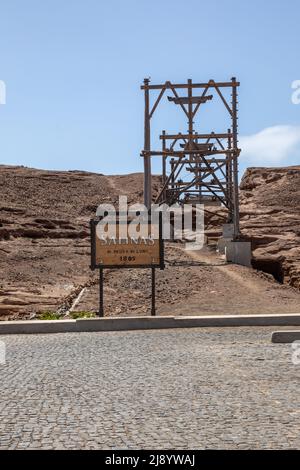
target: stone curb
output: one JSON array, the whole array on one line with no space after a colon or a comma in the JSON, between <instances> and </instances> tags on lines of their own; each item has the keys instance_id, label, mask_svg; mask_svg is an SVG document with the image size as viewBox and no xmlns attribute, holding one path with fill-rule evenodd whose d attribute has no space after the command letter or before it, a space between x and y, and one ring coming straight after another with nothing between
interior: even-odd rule
<instances>
[{"instance_id":1,"label":"stone curb","mask_svg":"<svg viewBox=\"0 0 300 470\"><path fill-rule=\"evenodd\" d=\"M69 320L45 320L11 321L0 321L0 334L38 334L74 332L111 331L136 330L179 328L212 327L234 327L257 326L300 326L300 314L264 314L260 315L236 315L214 316L203 316L199 317L191 316L184 316L176 317L172 316L142 317L115 317Z\"/></svg>"},{"instance_id":2,"label":"stone curb","mask_svg":"<svg viewBox=\"0 0 300 470\"><path fill-rule=\"evenodd\" d=\"M279 331L273 332L272 337L272 342L275 343L292 343L297 340L300 341L300 330L296 330L292 331Z\"/></svg>"}]
</instances>

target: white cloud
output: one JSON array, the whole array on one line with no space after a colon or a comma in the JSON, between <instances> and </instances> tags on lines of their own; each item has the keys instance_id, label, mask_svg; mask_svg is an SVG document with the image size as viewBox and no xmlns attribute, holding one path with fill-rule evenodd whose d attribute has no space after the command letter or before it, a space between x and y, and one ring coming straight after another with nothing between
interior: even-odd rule
<instances>
[{"instance_id":1,"label":"white cloud","mask_svg":"<svg viewBox=\"0 0 300 470\"><path fill-rule=\"evenodd\" d=\"M241 158L248 165L259 165L259 166L284 164L285 165L289 164L288 159L295 156L295 153L300 154L300 126L284 125L275 126L266 128L255 134L247 136L241 136L239 139L239 147L242 149Z\"/></svg>"}]
</instances>

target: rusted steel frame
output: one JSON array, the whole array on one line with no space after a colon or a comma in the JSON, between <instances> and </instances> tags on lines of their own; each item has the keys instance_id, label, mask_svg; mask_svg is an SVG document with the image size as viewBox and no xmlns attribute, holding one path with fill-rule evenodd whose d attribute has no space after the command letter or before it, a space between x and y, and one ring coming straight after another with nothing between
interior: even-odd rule
<instances>
[{"instance_id":1,"label":"rusted steel frame","mask_svg":"<svg viewBox=\"0 0 300 470\"><path fill-rule=\"evenodd\" d=\"M230 134L228 137L228 133L214 133L214 132L207 134L196 134L196 133L192 135L188 134L181 134L181 133L173 135L171 134L166 134L164 138L166 139L167 140L171 140L175 139L180 140L181 138L184 139L190 139L194 138L201 139L206 139L211 137L218 138L222 139L230 137L234 137L230 130ZM160 135L160 140L164 136Z\"/></svg>"},{"instance_id":2,"label":"rusted steel frame","mask_svg":"<svg viewBox=\"0 0 300 470\"><path fill-rule=\"evenodd\" d=\"M179 95L177 94L176 90L170 82L168 82L169 86L169 87L172 91L175 97L179 99ZM189 115L185 107L182 103L179 102L179 104L186 115L189 120Z\"/></svg>"},{"instance_id":3,"label":"rusted steel frame","mask_svg":"<svg viewBox=\"0 0 300 470\"><path fill-rule=\"evenodd\" d=\"M211 149L214 144L212 143L197 143L193 141L191 141L191 144L193 144L196 146L190 150L194 150L199 153L200 152L211 151ZM182 148L186 148L184 144L180 144L181 149Z\"/></svg>"},{"instance_id":4,"label":"rusted steel frame","mask_svg":"<svg viewBox=\"0 0 300 470\"><path fill-rule=\"evenodd\" d=\"M222 193L224 196L225 197L226 197L225 192L224 193L225 187L224 190L220 189L220 187L212 183L211 184L208 180L208 182L205 182L205 183L209 189L214 189L214 191L218 193Z\"/></svg>"},{"instance_id":5,"label":"rusted steel frame","mask_svg":"<svg viewBox=\"0 0 300 470\"><path fill-rule=\"evenodd\" d=\"M226 167L227 187L227 196L229 203L229 221L232 222L234 216L233 211L232 190L232 159L229 154L226 159ZM227 147L229 151L231 148L231 136L229 136L230 129L228 129L228 131Z\"/></svg>"},{"instance_id":6,"label":"rusted steel frame","mask_svg":"<svg viewBox=\"0 0 300 470\"><path fill-rule=\"evenodd\" d=\"M202 178L203 180L209 176L211 176L212 172L210 171L208 171L204 169L205 170L200 170L202 174ZM192 164L191 166L190 164L191 168L187 168L186 171L197 171L197 169L192 167Z\"/></svg>"},{"instance_id":7,"label":"rusted steel frame","mask_svg":"<svg viewBox=\"0 0 300 470\"><path fill-rule=\"evenodd\" d=\"M228 154L232 153L232 150L230 151L226 149L224 150L215 150L208 152L203 152L195 150L196 149L190 150L181 150L183 151L178 150L172 151L167 149L165 152L159 151L147 151L149 152L142 151L140 156L144 156L146 154L153 156L161 156L165 155L167 156L180 157L181 155L188 154L186 155L195 154L201 154L201 157L204 153L206 155L205 156L221 154Z\"/></svg>"},{"instance_id":8,"label":"rusted steel frame","mask_svg":"<svg viewBox=\"0 0 300 470\"><path fill-rule=\"evenodd\" d=\"M185 187L191 182L189 181L184 181L186 182L182 181L178 182L177 180L176 185L177 188L181 186L185 186ZM190 190L192 191L196 191L196 189L194 190ZM195 185L196 187L196 184Z\"/></svg>"},{"instance_id":9,"label":"rusted steel frame","mask_svg":"<svg viewBox=\"0 0 300 470\"><path fill-rule=\"evenodd\" d=\"M175 145L176 145L177 141L181 139L177 138L175 139L174 140L170 147L170 150L173 150ZM183 140L186 145L187 143L187 142L186 138L182 138L182 140Z\"/></svg>"},{"instance_id":10,"label":"rusted steel frame","mask_svg":"<svg viewBox=\"0 0 300 470\"><path fill-rule=\"evenodd\" d=\"M170 147L170 150L174 150L173 149L176 144L178 139L175 139L172 143Z\"/></svg>"},{"instance_id":11,"label":"rusted steel frame","mask_svg":"<svg viewBox=\"0 0 300 470\"><path fill-rule=\"evenodd\" d=\"M192 196L196 196L195 195L199 197L199 190L198 190L194 188L190 189L186 189L186 187L180 189L181 193L180 196L183 192L186 195ZM210 191L205 188L205 189L202 188L201 196L203 196L207 199L208 196L211 196L211 198L214 198ZM196 186L196 183L193 185Z\"/></svg>"},{"instance_id":12,"label":"rusted steel frame","mask_svg":"<svg viewBox=\"0 0 300 470\"><path fill-rule=\"evenodd\" d=\"M190 150L193 150L194 152L200 154L198 153L204 154L207 152L211 152L212 150L213 143L210 143L206 141L205 143L197 143L193 140L191 140L190 143ZM179 145L182 147L182 144Z\"/></svg>"},{"instance_id":13,"label":"rusted steel frame","mask_svg":"<svg viewBox=\"0 0 300 470\"><path fill-rule=\"evenodd\" d=\"M183 104L190 104L188 103L197 104L203 104L212 99L213 95L210 95L206 97L204 96L193 96L189 98L190 97L178 97L180 98L170 97L168 95L168 101L173 102L176 104L182 103Z\"/></svg>"},{"instance_id":14,"label":"rusted steel frame","mask_svg":"<svg viewBox=\"0 0 300 470\"><path fill-rule=\"evenodd\" d=\"M217 86L215 86L215 88L223 103L226 108L231 116L232 116L232 109L231 109L223 95Z\"/></svg>"},{"instance_id":15,"label":"rusted steel frame","mask_svg":"<svg viewBox=\"0 0 300 470\"><path fill-rule=\"evenodd\" d=\"M196 106L193 112L193 118L195 117L196 113L197 113L199 108L201 104L201 102L199 102ZM209 88L209 86L207 86L202 93L201 98L204 98Z\"/></svg>"},{"instance_id":16,"label":"rusted steel frame","mask_svg":"<svg viewBox=\"0 0 300 470\"><path fill-rule=\"evenodd\" d=\"M219 179L215 174L214 176L218 184L223 191L224 191L224 188L223 188ZM202 156L202 158L205 164L208 168L208 169L212 167L207 163L207 162L204 156Z\"/></svg>"},{"instance_id":17,"label":"rusted steel frame","mask_svg":"<svg viewBox=\"0 0 300 470\"><path fill-rule=\"evenodd\" d=\"M208 177L213 176L218 182L220 189L225 196L225 189L220 181L215 174L216 171L221 170L223 175L225 176L223 170L222 172L222 167L226 164L226 160L224 160L218 164L216 168L211 167L210 165L205 165L209 168L205 172L201 172L202 174L202 178L200 179L200 183L206 179ZM155 202L158 202L161 198L162 193L166 201L166 195L164 194L167 187L173 176L174 176L175 183L176 185L176 180L182 170L184 164L181 160L178 160L177 165L173 167L173 168L161 191L157 197ZM181 162L181 166L175 176L175 172L178 167ZM191 167L192 169L192 165L188 162Z\"/></svg>"},{"instance_id":18,"label":"rusted steel frame","mask_svg":"<svg viewBox=\"0 0 300 470\"><path fill-rule=\"evenodd\" d=\"M150 119L151 119L158 105L161 100L162 96L163 96L166 89L166 86L165 86L161 89L160 93L155 102L150 113L149 112Z\"/></svg>"},{"instance_id":19,"label":"rusted steel frame","mask_svg":"<svg viewBox=\"0 0 300 470\"><path fill-rule=\"evenodd\" d=\"M200 172L196 170L198 174L195 176L200 177L201 175L201 179L204 180L211 175L210 174L210 173L206 171L202 171ZM185 170L190 171L195 171L195 169L188 169L188 168ZM199 191L199 185L197 182L197 188Z\"/></svg>"},{"instance_id":20,"label":"rusted steel frame","mask_svg":"<svg viewBox=\"0 0 300 470\"><path fill-rule=\"evenodd\" d=\"M218 143L222 150L225 150L225 148L220 139L218 138L216 138L217 143Z\"/></svg>"},{"instance_id":21,"label":"rusted steel frame","mask_svg":"<svg viewBox=\"0 0 300 470\"><path fill-rule=\"evenodd\" d=\"M183 138L184 143L187 144L188 140L189 139Z\"/></svg>"},{"instance_id":22,"label":"rusted steel frame","mask_svg":"<svg viewBox=\"0 0 300 470\"><path fill-rule=\"evenodd\" d=\"M170 181L171 187L174 188L175 180L174 174L175 170L175 166L176 164L175 159L172 158L170 161L171 170ZM168 190L168 185L167 188Z\"/></svg>"},{"instance_id":23,"label":"rusted steel frame","mask_svg":"<svg viewBox=\"0 0 300 470\"><path fill-rule=\"evenodd\" d=\"M219 182L221 183L219 184L214 183L214 177L211 182L207 182L207 184L208 186L213 188L217 191L219 191L223 193L226 198L226 184L223 180Z\"/></svg>"},{"instance_id":24,"label":"rusted steel frame","mask_svg":"<svg viewBox=\"0 0 300 470\"><path fill-rule=\"evenodd\" d=\"M179 192L173 191L179 197L182 192L186 191L195 184L201 183L206 188L205 193L210 192L216 196L223 204L225 202L214 192L217 191L224 193L224 187L220 178L216 174L219 170L226 182L226 208L229 204L234 206L232 211L233 213L234 224L239 226L238 201L238 156L240 151L237 147L237 87L240 84L233 78L231 82L215 82L212 80L203 84L195 84L190 81L186 84L175 85L168 82L161 86L151 85L147 84L149 89L161 89L160 93L151 111L151 118L166 89L170 89L179 102L184 112L189 117L189 126L191 129L191 122L197 111L196 109L201 103L201 99L197 104L194 110L191 110L192 106L191 91L194 88L204 88L203 97L206 94L210 87L215 88L223 103L230 114L232 119L232 129L226 134L195 134L189 130L189 134L167 135L164 136L165 148L167 139L172 139L173 141L170 152L167 148L162 152L143 151L141 155L150 157L155 155L162 156L165 161L170 157L175 157L176 163L173 163L173 170L171 174L173 179L177 169L176 180L186 162L192 168L191 161L182 158L189 155L199 156L207 168L205 172L201 169L193 168L192 171L200 173L202 178L200 176L193 179L192 183ZM207 140L207 144L211 140L215 140L221 149L208 152L200 152L194 149L190 150L176 151L173 150L178 140L184 140L185 138L192 143L204 136ZM187 112L186 107L180 102L180 98L176 92L176 88L188 89L189 95L189 112ZM232 109L219 88L226 87L232 87ZM224 146L220 140L225 138L231 141L231 147L225 150ZM225 155L225 160L205 158L211 155ZM212 181L216 185L210 185L204 182L208 177L212 177ZM223 170L225 164L226 166L226 175ZM212 165L221 162L214 168ZM236 236L235 232L235 238L239 233L239 227Z\"/></svg>"},{"instance_id":25,"label":"rusted steel frame","mask_svg":"<svg viewBox=\"0 0 300 470\"><path fill-rule=\"evenodd\" d=\"M179 189L180 193L179 195L184 192L188 190L190 188L194 186L195 186L196 183L195 182L197 178L198 177L194 177L192 181L193 182L188 183L184 190L180 190Z\"/></svg>"},{"instance_id":26,"label":"rusted steel frame","mask_svg":"<svg viewBox=\"0 0 300 470\"><path fill-rule=\"evenodd\" d=\"M236 80L234 76L232 79L232 130L233 136L232 143L233 147L232 151L233 161L233 195L234 205L233 209L234 215L234 236L237 240L240 235L239 220L239 195L238 172L238 160L239 150L237 146L238 144L238 136L237 138L238 130L237 102L237 87L235 86Z\"/></svg>"},{"instance_id":27,"label":"rusted steel frame","mask_svg":"<svg viewBox=\"0 0 300 470\"><path fill-rule=\"evenodd\" d=\"M214 175L217 171L221 171L226 181L226 176L223 170L223 168L226 164L226 160L219 163L215 168L210 165L207 160L203 159L203 157L199 157L201 158L200 165L204 160L204 164L208 167L209 171L204 172L200 167L200 169L192 166L191 162L188 162L191 168L187 168L186 170L188 171L199 172L203 173L202 178L204 179L210 175ZM217 175L216 177L221 185L221 181L218 180ZM213 163L217 163L214 161L210 162Z\"/></svg>"},{"instance_id":28,"label":"rusted steel frame","mask_svg":"<svg viewBox=\"0 0 300 470\"><path fill-rule=\"evenodd\" d=\"M223 161L214 168L213 166L212 168L210 163L209 165L209 166L212 170L213 174L214 173L218 171L222 171L221 172L225 179L226 181L226 175L223 170L223 168L226 164L226 160L224 161L223 159ZM218 163L214 161L213 161L211 163ZM208 160L207 163L209 163Z\"/></svg>"},{"instance_id":29,"label":"rusted steel frame","mask_svg":"<svg viewBox=\"0 0 300 470\"><path fill-rule=\"evenodd\" d=\"M193 179L198 178L199 180L197 183L197 184L202 183L204 183L204 180L208 177L212 175L214 175L215 171L217 171L226 164L226 162L222 162L224 163L214 170L213 168L209 167L203 175L202 173L201 177L199 176L198 176ZM220 184L216 185L217 186L221 189L219 190L222 191L225 195L225 189L220 181ZM214 185L209 185L207 182L206 187L213 186ZM194 185L192 185L188 187L192 187Z\"/></svg>"},{"instance_id":30,"label":"rusted steel frame","mask_svg":"<svg viewBox=\"0 0 300 470\"><path fill-rule=\"evenodd\" d=\"M189 134L193 134L194 133L193 126L193 113L192 94L192 80L190 79L188 79L188 120ZM189 138L188 143L192 142L191 141Z\"/></svg>"},{"instance_id":31,"label":"rusted steel frame","mask_svg":"<svg viewBox=\"0 0 300 470\"><path fill-rule=\"evenodd\" d=\"M149 79L144 79L145 110L144 111L144 203L147 208L150 209L151 205L152 192L151 183L151 154L149 153L151 149L150 124L150 108L149 85Z\"/></svg>"},{"instance_id":32,"label":"rusted steel frame","mask_svg":"<svg viewBox=\"0 0 300 470\"><path fill-rule=\"evenodd\" d=\"M226 217L222 214L215 212L213 212L205 208L203 208L199 209L201 208L197 209L200 210L209 214L213 214L212 215L224 220L225 221L226 221ZM164 200L161 202L162 204L166 202L166 200ZM223 204L223 201L222 202Z\"/></svg>"},{"instance_id":33,"label":"rusted steel frame","mask_svg":"<svg viewBox=\"0 0 300 470\"><path fill-rule=\"evenodd\" d=\"M168 186L168 185L172 178L175 172L178 167L179 163L180 165L181 158L179 158L177 162L174 165L172 169L170 174L164 183L163 187L160 192L155 201L156 204L159 200L164 191Z\"/></svg>"},{"instance_id":34,"label":"rusted steel frame","mask_svg":"<svg viewBox=\"0 0 300 470\"><path fill-rule=\"evenodd\" d=\"M222 159L217 159L213 158L211 159L207 159L207 162L210 163L217 163L226 162L226 158ZM201 163L201 161L194 161L188 160L184 160L183 163L187 163L196 164Z\"/></svg>"},{"instance_id":35,"label":"rusted steel frame","mask_svg":"<svg viewBox=\"0 0 300 470\"><path fill-rule=\"evenodd\" d=\"M227 201L226 201L223 199L213 190L205 183L202 180L201 184L207 187L211 193L213 193L215 197L219 200L227 207ZM186 191L186 190L195 185L195 182L194 182L189 185L188 185L185 190L179 190L179 192L178 196L179 196Z\"/></svg>"},{"instance_id":36,"label":"rusted steel frame","mask_svg":"<svg viewBox=\"0 0 300 470\"><path fill-rule=\"evenodd\" d=\"M208 82L202 83L194 83L192 84L192 88L206 88L209 84L209 88L210 87L218 86L219 88L228 87L232 87L232 86L236 87L240 85L240 83L235 81L236 82L216 82L213 80L209 80ZM166 84L153 85L149 85L149 89L162 89L165 85L167 89L172 87L180 89L188 88L188 84L172 84L172 83L168 81L164 83ZM141 85L141 90L145 89L145 85Z\"/></svg>"},{"instance_id":37,"label":"rusted steel frame","mask_svg":"<svg viewBox=\"0 0 300 470\"><path fill-rule=\"evenodd\" d=\"M220 162L220 164L216 164L218 165L214 168L215 171L219 171L220 170L225 178L226 178L224 171L223 173L223 168L226 164L226 160L222 160L224 161ZM214 162L214 161L211 163L216 163L218 162ZM207 162L208 164L208 161Z\"/></svg>"},{"instance_id":38,"label":"rusted steel frame","mask_svg":"<svg viewBox=\"0 0 300 470\"><path fill-rule=\"evenodd\" d=\"M197 174L193 177L200 178L202 179L195 184L198 190L201 183L203 181L210 176L211 176L211 174L207 172L204 174L202 173L198 174Z\"/></svg>"},{"instance_id":39,"label":"rusted steel frame","mask_svg":"<svg viewBox=\"0 0 300 470\"><path fill-rule=\"evenodd\" d=\"M174 173L174 182L175 186L177 184L176 180L177 180L183 168L183 165L185 164L181 163L180 166L180 167L177 172L176 175Z\"/></svg>"},{"instance_id":40,"label":"rusted steel frame","mask_svg":"<svg viewBox=\"0 0 300 470\"><path fill-rule=\"evenodd\" d=\"M198 189L187 189L189 190L185 190L185 194L195 194L199 195L199 193ZM210 190L206 189L202 189L202 193L201 194L205 196L210 195ZM217 192L220 193L220 191ZM196 187L196 184L195 185Z\"/></svg>"},{"instance_id":41,"label":"rusted steel frame","mask_svg":"<svg viewBox=\"0 0 300 470\"><path fill-rule=\"evenodd\" d=\"M167 158L168 157L164 156L162 158L162 183L164 183L166 179L166 164ZM163 139L162 144L162 150L165 151L166 149L166 141L167 140ZM165 135L165 130L163 130L163 135Z\"/></svg>"},{"instance_id":42,"label":"rusted steel frame","mask_svg":"<svg viewBox=\"0 0 300 470\"><path fill-rule=\"evenodd\" d=\"M226 198L226 180L224 180L224 181L219 179L219 183L217 184L215 184L207 182L208 185L216 188L216 191L219 187L219 189L224 195ZM210 172L206 172L206 174L202 176L202 180L204 181L209 177L213 177L211 178L215 179L215 173L212 169Z\"/></svg>"},{"instance_id":43,"label":"rusted steel frame","mask_svg":"<svg viewBox=\"0 0 300 470\"><path fill-rule=\"evenodd\" d=\"M175 185L177 186L175 187L186 186L190 184L190 181L176 181ZM213 184L208 182L205 183L211 188L214 188L216 192L220 192L224 193L219 187L219 186ZM198 186L199 183L197 182L196 181L195 186ZM197 178L201 175L196 175L195 178ZM196 189L195 190L196 192Z\"/></svg>"},{"instance_id":44,"label":"rusted steel frame","mask_svg":"<svg viewBox=\"0 0 300 470\"><path fill-rule=\"evenodd\" d=\"M226 173L224 172L222 167L219 168L220 171L222 174L226 182ZM218 170L218 169L216 170L217 172Z\"/></svg>"}]
</instances>

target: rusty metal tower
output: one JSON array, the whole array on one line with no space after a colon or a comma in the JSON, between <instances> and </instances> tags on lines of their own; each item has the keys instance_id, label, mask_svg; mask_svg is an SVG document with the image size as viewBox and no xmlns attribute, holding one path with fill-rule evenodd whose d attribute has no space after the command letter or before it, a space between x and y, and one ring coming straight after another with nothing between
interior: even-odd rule
<instances>
[{"instance_id":1,"label":"rusty metal tower","mask_svg":"<svg viewBox=\"0 0 300 470\"><path fill-rule=\"evenodd\" d=\"M174 84L168 81L159 85L150 85L150 79L145 79L141 88L144 92L145 100L145 115L144 150L140 153L144 160L144 203L149 209L152 201L151 178L151 157L157 156L162 158L162 188L155 202L172 204L176 202L185 203L219 204L225 206L228 211L228 222L233 224L235 240L239 238L239 206L238 183L238 158L240 151L238 144L237 89L239 85L235 77L228 82L216 82L212 79L205 83L193 83L190 78L185 84ZM164 130L160 136L163 147L159 150L151 150L151 137L150 126L151 120L165 92L169 92L168 101L180 107L188 119L188 133L167 134ZM198 133L194 127L196 115L200 107L205 107L207 102L211 101L218 97L228 112L230 121L222 132ZM150 94L151 90L157 90L159 94L151 106L150 102ZM179 95L177 90L185 92L184 96ZM228 90L232 91L231 96L227 98Z\"/></svg>"}]
</instances>

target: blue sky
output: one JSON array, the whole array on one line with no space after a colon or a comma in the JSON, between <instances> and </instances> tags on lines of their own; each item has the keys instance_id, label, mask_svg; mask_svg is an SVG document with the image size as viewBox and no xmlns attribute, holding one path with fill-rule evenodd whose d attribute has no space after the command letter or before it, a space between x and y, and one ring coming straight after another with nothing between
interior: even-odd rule
<instances>
[{"instance_id":1,"label":"blue sky","mask_svg":"<svg viewBox=\"0 0 300 470\"><path fill-rule=\"evenodd\" d=\"M241 173L246 166L280 165L298 164L300 155L300 106L291 103L292 82L300 78L299 46L300 4L298 0L267 0L263 1L221 0L183 2L176 0L97 0L0 0L0 79L6 83L6 105L0 105L0 162L49 169L79 169L109 174L143 171L142 159L138 156L143 145L143 97L140 86L144 77L151 77L152 84L166 81L181 82L191 78L195 81L205 81L211 78L223 81L235 76L241 81L239 96L239 128L243 153L240 160ZM160 107L153 123L153 132L165 129L169 132L186 131L186 122L168 105ZM218 111L215 117L204 114L198 130L215 127L216 131L226 129ZM158 159L153 162L153 172L159 171Z\"/></svg>"}]
</instances>

